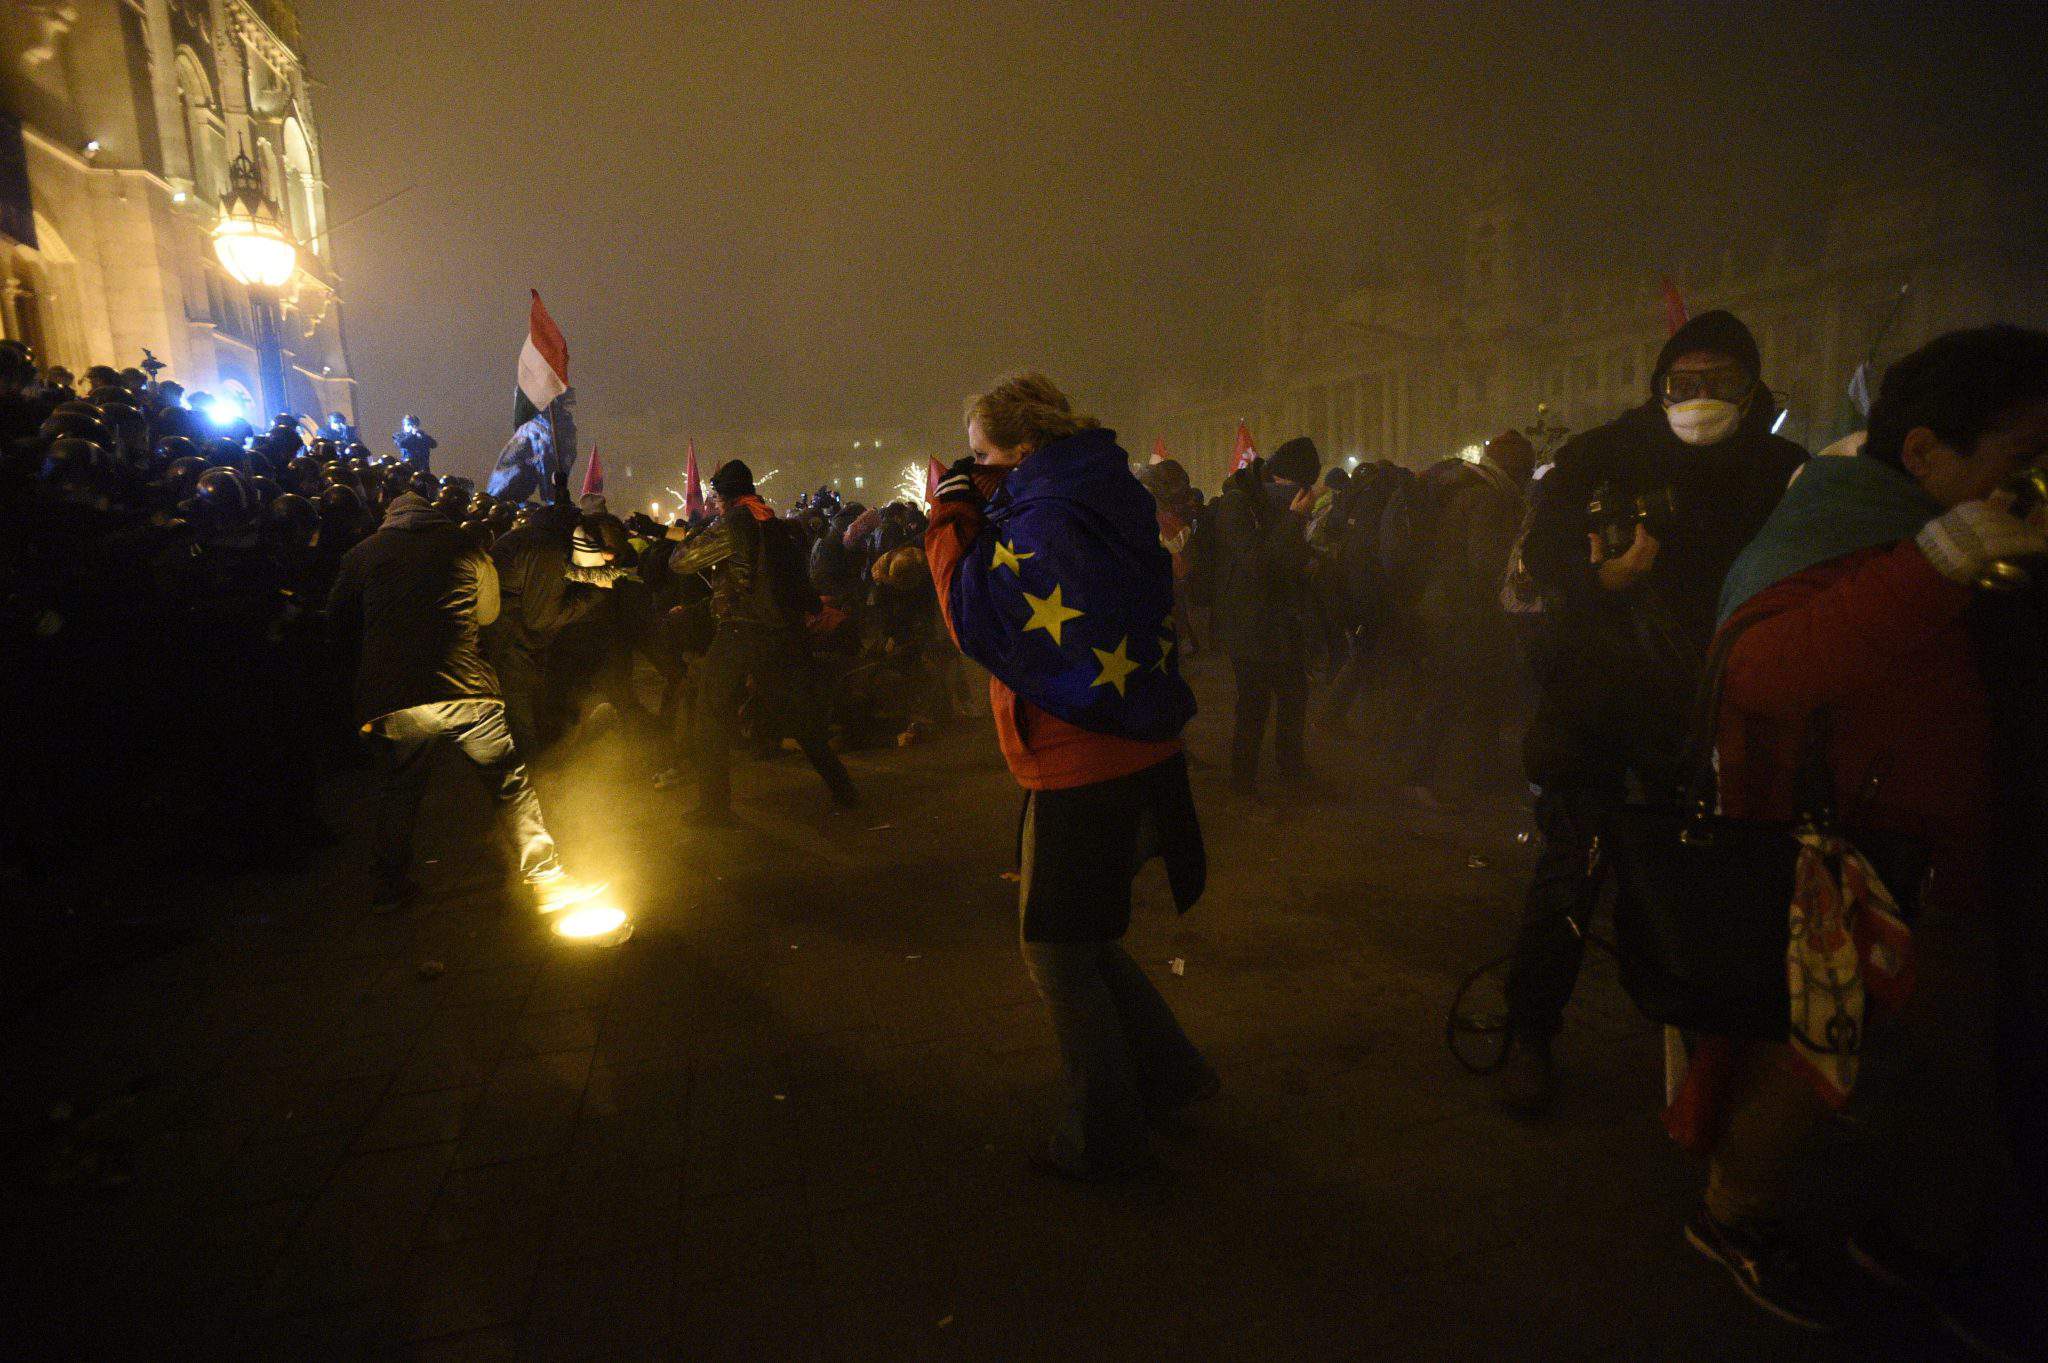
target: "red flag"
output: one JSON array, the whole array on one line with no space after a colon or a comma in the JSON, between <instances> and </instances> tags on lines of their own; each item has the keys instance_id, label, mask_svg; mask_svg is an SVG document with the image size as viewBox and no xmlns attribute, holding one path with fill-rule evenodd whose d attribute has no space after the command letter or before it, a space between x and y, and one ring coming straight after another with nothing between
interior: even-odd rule
<instances>
[{"instance_id":1,"label":"red flag","mask_svg":"<svg viewBox=\"0 0 2048 1363\"><path fill-rule=\"evenodd\" d=\"M597 445L593 443L581 485L581 496L603 496L605 491L604 477Z\"/></svg>"},{"instance_id":2,"label":"red flag","mask_svg":"<svg viewBox=\"0 0 2048 1363\"><path fill-rule=\"evenodd\" d=\"M1675 335L1689 320L1688 310L1682 295L1669 276L1665 274L1661 281L1662 294L1668 333Z\"/></svg>"},{"instance_id":3,"label":"red flag","mask_svg":"<svg viewBox=\"0 0 2048 1363\"><path fill-rule=\"evenodd\" d=\"M514 427L547 408L568 387L568 352L564 336L544 307L537 290L531 290L529 334L522 346L517 366Z\"/></svg>"},{"instance_id":4,"label":"red flag","mask_svg":"<svg viewBox=\"0 0 2048 1363\"><path fill-rule=\"evenodd\" d=\"M1242 419L1238 424L1230 472L1234 473L1248 466L1258 455L1252 436L1246 423Z\"/></svg>"},{"instance_id":5,"label":"red flag","mask_svg":"<svg viewBox=\"0 0 2048 1363\"><path fill-rule=\"evenodd\" d=\"M1148 462L1152 465L1157 465L1167 461L1170 457L1162 435L1162 437L1156 437Z\"/></svg>"},{"instance_id":6,"label":"red flag","mask_svg":"<svg viewBox=\"0 0 2048 1363\"><path fill-rule=\"evenodd\" d=\"M929 506L935 499L937 488L944 475L945 471L936 458L929 458L925 483L925 500Z\"/></svg>"},{"instance_id":7,"label":"red flag","mask_svg":"<svg viewBox=\"0 0 2048 1363\"><path fill-rule=\"evenodd\" d=\"M683 513L685 520L693 521L702 517L705 507L697 454L692 437L686 445L685 491Z\"/></svg>"}]
</instances>

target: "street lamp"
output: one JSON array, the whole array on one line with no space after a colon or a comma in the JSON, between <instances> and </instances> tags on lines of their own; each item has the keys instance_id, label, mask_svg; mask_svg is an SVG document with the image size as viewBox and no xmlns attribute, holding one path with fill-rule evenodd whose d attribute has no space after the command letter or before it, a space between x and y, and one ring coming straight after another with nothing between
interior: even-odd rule
<instances>
[{"instance_id":1,"label":"street lamp","mask_svg":"<svg viewBox=\"0 0 2048 1363\"><path fill-rule=\"evenodd\" d=\"M283 222L277 202L266 194L261 171L243 150L229 167L229 191L222 199L220 220L212 233L216 254L227 273L248 290L258 327L260 382L268 412L282 412L290 408L281 344L278 333L278 292L291 278L297 266L297 248Z\"/></svg>"}]
</instances>

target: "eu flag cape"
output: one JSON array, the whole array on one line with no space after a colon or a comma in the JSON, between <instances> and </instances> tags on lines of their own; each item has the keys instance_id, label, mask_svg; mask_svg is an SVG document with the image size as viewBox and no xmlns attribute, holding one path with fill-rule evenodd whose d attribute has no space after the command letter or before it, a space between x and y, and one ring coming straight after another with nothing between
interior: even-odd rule
<instances>
[{"instance_id":1,"label":"eu flag cape","mask_svg":"<svg viewBox=\"0 0 2048 1363\"><path fill-rule=\"evenodd\" d=\"M1159 543L1155 503L1133 474L1112 430L1084 431L1038 450L1010 473L986 506L987 523L969 549L951 585L950 613L961 648L1031 704L1081 728L1145 741L1176 737L1196 710L1192 693L1180 675L1169 556Z\"/></svg>"}]
</instances>

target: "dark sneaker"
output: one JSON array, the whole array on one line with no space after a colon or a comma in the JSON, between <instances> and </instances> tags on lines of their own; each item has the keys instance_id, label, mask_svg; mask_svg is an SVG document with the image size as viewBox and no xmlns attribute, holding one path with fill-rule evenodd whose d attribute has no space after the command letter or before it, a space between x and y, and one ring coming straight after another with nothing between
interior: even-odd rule
<instances>
[{"instance_id":1,"label":"dark sneaker","mask_svg":"<svg viewBox=\"0 0 2048 1363\"><path fill-rule=\"evenodd\" d=\"M1506 1055L1495 1077L1495 1100L1502 1109L1517 1117L1534 1118L1546 1115L1554 1100L1557 1086L1550 1042L1547 1037L1532 1032L1510 1034Z\"/></svg>"},{"instance_id":2,"label":"dark sneaker","mask_svg":"<svg viewBox=\"0 0 2048 1363\"><path fill-rule=\"evenodd\" d=\"M1839 1304L1816 1280L1801 1251L1780 1226L1768 1222L1721 1223L1702 1207L1685 1226L1685 1239L1705 1257L1726 1269L1744 1295L1758 1306L1792 1325L1816 1332L1831 1332L1842 1326Z\"/></svg>"},{"instance_id":3,"label":"dark sneaker","mask_svg":"<svg viewBox=\"0 0 2048 1363\"><path fill-rule=\"evenodd\" d=\"M380 915L400 912L409 906L419 892L419 886L407 876L378 880L370 901L371 912Z\"/></svg>"}]
</instances>

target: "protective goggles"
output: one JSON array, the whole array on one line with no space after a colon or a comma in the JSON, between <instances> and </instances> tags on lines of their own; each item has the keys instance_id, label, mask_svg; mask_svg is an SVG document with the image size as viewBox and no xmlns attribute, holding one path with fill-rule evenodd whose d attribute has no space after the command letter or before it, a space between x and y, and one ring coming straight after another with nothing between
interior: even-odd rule
<instances>
[{"instance_id":1,"label":"protective goggles","mask_svg":"<svg viewBox=\"0 0 2048 1363\"><path fill-rule=\"evenodd\" d=\"M1740 403L1744 402L1754 389L1756 381L1742 366L1732 364L1701 370L1668 370L1662 377L1660 385L1661 397L1669 404L1704 398Z\"/></svg>"}]
</instances>

